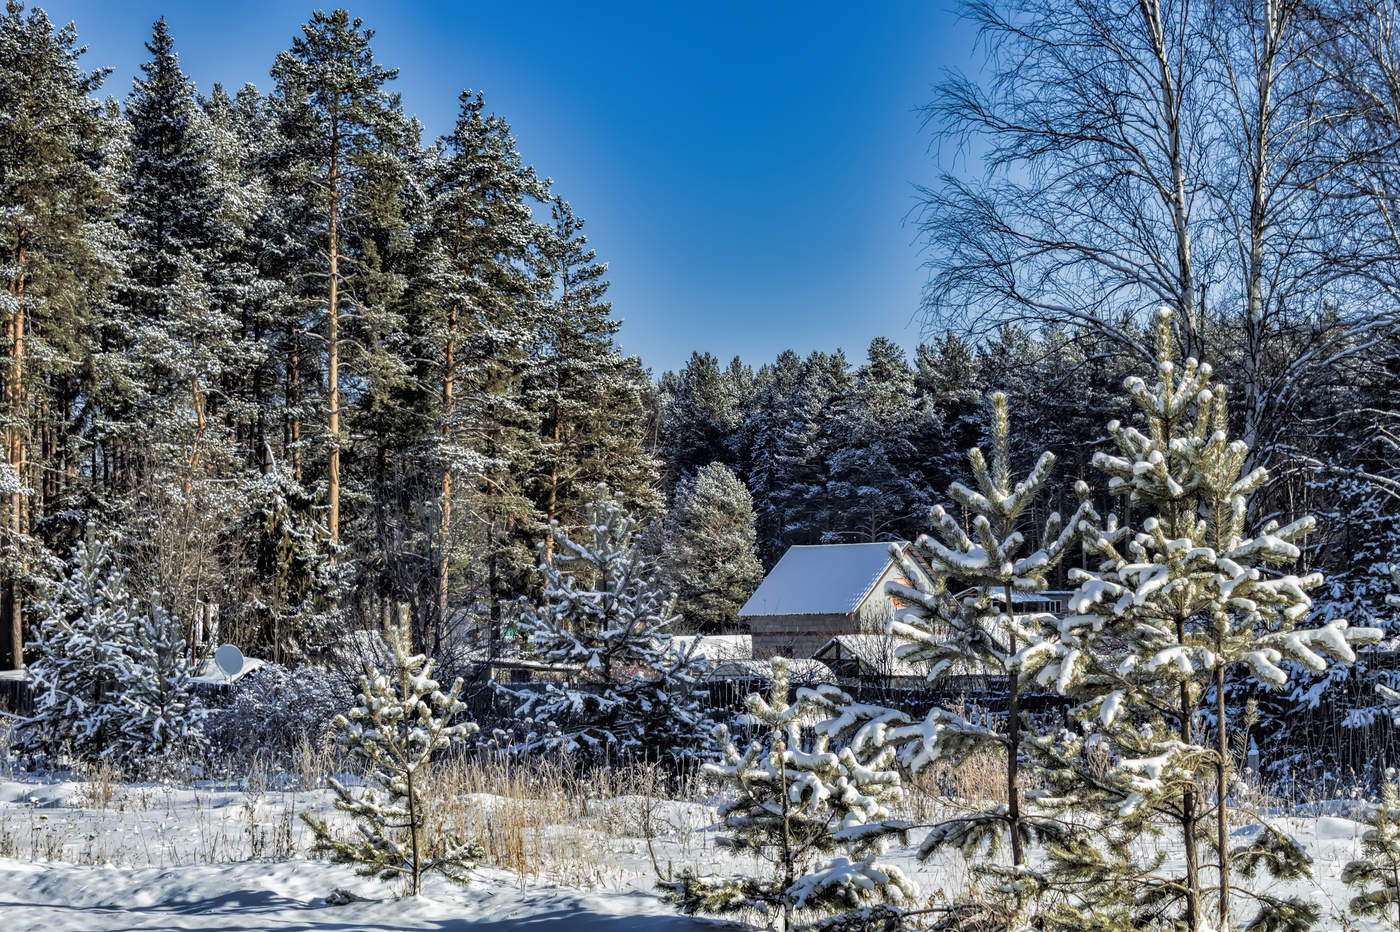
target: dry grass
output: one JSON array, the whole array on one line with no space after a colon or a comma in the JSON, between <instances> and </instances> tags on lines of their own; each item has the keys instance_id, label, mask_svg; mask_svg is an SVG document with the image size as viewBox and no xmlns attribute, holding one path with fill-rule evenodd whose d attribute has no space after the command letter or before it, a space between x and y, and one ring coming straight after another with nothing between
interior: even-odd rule
<instances>
[{"instance_id":1,"label":"dry grass","mask_svg":"<svg viewBox=\"0 0 1400 932\"><path fill-rule=\"evenodd\" d=\"M115 794L115 786L121 783L122 775L118 769L108 762L102 762L85 769L85 779L73 797L73 804L79 808L104 811L111 805Z\"/></svg>"},{"instance_id":2,"label":"dry grass","mask_svg":"<svg viewBox=\"0 0 1400 932\"><path fill-rule=\"evenodd\" d=\"M581 887L600 886L612 879L610 843L624 838L645 840L657 873L662 872L651 843L657 834L672 827L661 825L657 804L667 787L655 767L582 769L566 758L513 759L493 756L449 758L437 764L425 784L430 787L426 800L430 851L450 834L478 839L486 853L486 863L519 873L523 881L536 879Z\"/></svg>"},{"instance_id":3,"label":"dry grass","mask_svg":"<svg viewBox=\"0 0 1400 932\"><path fill-rule=\"evenodd\" d=\"M956 765L938 763L916 775L904 774L905 802L905 815L917 822L926 823L942 819L952 810L980 809L1007 803L1006 755L1002 749L987 749L978 752ZM1019 778L1020 798L1024 806L1026 798L1040 788L1039 782L1028 769L1023 769ZM965 704L949 710L971 721L983 721L988 718L982 710Z\"/></svg>"}]
</instances>

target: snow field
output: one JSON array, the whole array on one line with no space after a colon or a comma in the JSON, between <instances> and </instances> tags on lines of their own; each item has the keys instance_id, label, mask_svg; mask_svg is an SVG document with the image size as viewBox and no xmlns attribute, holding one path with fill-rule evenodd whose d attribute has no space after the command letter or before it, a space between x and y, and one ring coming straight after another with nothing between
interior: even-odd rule
<instances>
[{"instance_id":1,"label":"snow field","mask_svg":"<svg viewBox=\"0 0 1400 932\"><path fill-rule=\"evenodd\" d=\"M12 779L0 782L0 906L7 932L140 929L508 929L521 922L561 929L721 929L724 924L678 916L654 891L656 872L676 874L687 864L714 875L756 870L754 860L736 857L716 845L716 802L698 790L689 801L664 798L642 772L592 779L593 793L549 771L465 766L441 779L437 807L447 818L467 814L489 857L466 889L432 877L419 899L397 899L395 885L356 876L350 868L307 857L312 834L296 815L305 810L338 820L328 790L270 789L258 782L246 788L213 785L128 784L92 779ZM1355 804L1338 803L1330 814L1281 818L1280 825L1304 843L1313 861L1314 879L1300 886L1323 910L1322 928L1344 928L1341 917L1351 893L1339 881L1342 865L1359 854L1362 825L1345 815ZM951 854L921 864L913 846L893 849L883 860L906 871L932 906L957 898L967 887L967 866ZM915 790L907 805L908 814L929 821L965 805ZM326 896L339 887L367 900L327 906ZM963 790L978 779L975 772L944 784ZM450 813L445 794L462 790Z\"/></svg>"}]
</instances>

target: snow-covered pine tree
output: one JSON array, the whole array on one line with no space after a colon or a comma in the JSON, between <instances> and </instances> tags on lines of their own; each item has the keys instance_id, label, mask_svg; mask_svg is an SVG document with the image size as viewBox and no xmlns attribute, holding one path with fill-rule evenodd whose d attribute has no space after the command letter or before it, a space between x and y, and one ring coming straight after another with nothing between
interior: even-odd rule
<instances>
[{"instance_id":1,"label":"snow-covered pine tree","mask_svg":"<svg viewBox=\"0 0 1400 932\"><path fill-rule=\"evenodd\" d=\"M698 691L706 666L693 641L686 651L673 646L667 628L675 621L673 596L663 593L639 544L637 520L626 513L620 498L599 487L597 500L586 508L586 540L577 542L558 525L551 527L555 548L552 562L541 562L540 571L545 579L543 606L525 608L519 623L522 634L544 662L571 670L568 684L549 683L543 692L515 692L522 701L516 717L534 726L520 746L520 750L557 749L593 760L623 757L663 758L676 762L694 759L712 727Z\"/></svg>"},{"instance_id":2,"label":"snow-covered pine tree","mask_svg":"<svg viewBox=\"0 0 1400 932\"><path fill-rule=\"evenodd\" d=\"M937 827L921 846L920 855L926 858L945 845L956 846L969 856L984 849L993 855L1009 837L1012 873L1021 873L1026 864L1025 847L1038 837L1058 837L1062 823L1021 811L1021 773L1033 762L1036 746L1020 710L1021 686L1014 660L1020 651L1050 635L1055 619L1045 614L1016 612L1018 601L1048 588L1048 573L1058 565L1079 536L1081 523L1097 518L1087 500L1088 488L1077 483L1080 504L1068 523L1052 512L1039 530L1034 548L1022 528L1053 475L1054 455L1044 452L1024 480L1013 481L1011 470L1011 424L1006 395L997 391L989 397L992 445L990 462L979 446L967 453L976 489L955 481L947 492L965 515L966 522L938 505L933 509L934 533L917 538L914 555L893 544L890 549L909 582L890 582L886 588L901 604L889 624L889 633L903 642L895 650L903 661L926 665L931 683L967 673L1003 677L1006 684L1007 712L1005 729L995 728L990 720L976 722L941 707L932 708L920 724L891 730L889 740L901 744L904 762L915 774L937 763L956 765L974 754L988 752L1005 756L1005 803L982 811L963 813ZM1005 885L1024 901L1035 888L1027 875ZM966 589L957 595L947 592L950 579ZM1024 903L1001 904L1016 914Z\"/></svg>"},{"instance_id":3,"label":"snow-covered pine tree","mask_svg":"<svg viewBox=\"0 0 1400 932\"><path fill-rule=\"evenodd\" d=\"M247 478L240 497L246 508L236 529L248 559L248 578L239 581L238 589L250 596L228 610L223 620L237 642L263 650L263 655L278 663L305 660L325 647L338 618L333 595L345 584L346 564L336 562L337 549L330 542L323 509L314 494L294 478L290 469L274 460L270 446L264 446L264 473Z\"/></svg>"},{"instance_id":4,"label":"snow-covered pine tree","mask_svg":"<svg viewBox=\"0 0 1400 932\"><path fill-rule=\"evenodd\" d=\"M677 592L677 610L688 630L704 634L726 634L737 618L739 609L762 580L762 568L757 559L752 500L743 482L724 464L714 463L702 467L679 483L663 531L666 580Z\"/></svg>"},{"instance_id":5,"label":"snow-covered pine tree","mask_svg":"<svg viewBox=\"0 0 1400 932\"><path fill-rule=\"evenodd\" d=\"M370 42L375 33L342 8L328 12L316 10L287 50L280 52L271 71L277 90L272 99L279 132L271 159L282 170L276 195L300 204L304 214L292 234L302 238L301 266L294 273L305 310L326 320L308 319L307 332L323 325L324 339L315 358L324 355L327 528L332 545L339 546L341 533L342 451L350 442L341 424L347 400L341 388L342 344L361 338L362 357L370 355L371 337L391 290L382 278L385 248L402 219L399 193L409 179L402 155L416 145L417 127L404 116L399 96L388 89L398 72L376 63ZM360 372L371 384L382 372Z\"/></svg>"},{"instance_id":6,"label":"snow-covered pine tree","mask_svg":"<svg viewBox=\"0 0 1400 932\"><path fill-rule=\"evenodd\" d=\"M516 396L521 358L532 343L532 311L539 303L539 259L531 253L545 232L532 216L532 205L546 201L549 187L521 157L508 121L486 109L482 94L463 91L453 132L438 139L438 153L430 165L431 230L423 245L428 255L418 321L423 333L424 380L432 383L440 403L433 466L438 478L438 502L435 633L443 632L449 612L450 578L460 572L464 535L455 507L480 477L481 498L472 505L475 519L487 525L483 560L489 567L491 611L498 614L500 597L515 577L500 568L516 545L502 531L509 518L521 515L519 477L530 472L528 433L532 427Z\"/></svg>"},{"instance_id":7,"label":"snow-covered pine tree","mask_svg":"<svg viewBox=\"0 0 1400 932\"><path fill-rule=\"evenodd\" d=\"M406 609L397 625L385 634L388 658L382 669L367 661L357 705L348 715L337 715L333 722L340 746L365 768L363 792L359 793L334 778L329 782L336 795L335 808L353 818L356 834L342 839L328 821L303 812L302 819L314 831L317 850L330 854L334 861L357 865L358 873L386 880L403 879L408 895L418 895L424 875L436 872L457 883L467 883L470 871L484 854L478 843L455 836L430 837L425 833L429 820L424 808L424 780L429 779L428 766L435 755L477 730L475 723L456 721L467 708L458 698L463 684L459 678L445 693L432 677L432 662L411 652L411 637Z\"/></svg>"},{"instance_id":8,"label":"snow-covered pine tree","mask_svg":"<svg viewBox=\"0 0 1400 932\"><path fill-rule=\"evenodd\" d=\"M1397 783L1394 769L1386 774L1378 803L1370 807L1362 820L1367 827L1362 837L1361 857L1349 861L1343 869L1341 877L1344 883L1359 891L1348 904L1350 913L1359 917L1381 917L1393 929L1400 929L1400 788Z\"/></svg>"},{"instance_id":9,"label":"snow-covered pine tree","mask_svg":"<svg viewBox=\"0 0 1400 932\"><path fill-rule=\"evenodd\" d=\"M213 263L208 272L210 306L219 318L235 322L232 344L226 349L220 411L232 426L246 463L259 463L266 443L275 441L282 414L274 388L280 380L281 335L285 330L288 295L281 281L268 274L267 263L278 253L268 222L277 212L271 201L268 180L261 164L272 141L274 130L266 102L253 85L244 85L231 95L218 83L199 101L208 149L208 169L218 190L218 209L213 221L218 231Z\"/></svg>"},{"instance_id":10,"label":"snow-covered pine tree","mask_svg":"<svg viewBox=\"0 0 1400 932\"><path fill-rule=\"evenodd\" d=\"M1253 928L1304 929L1317 917L1315 904L1265 891L1252 894L1232 881L1232 874L1264 870L1278 878L1307 873L1306 854L1282 832L1260 822L1244 840L1229 831L1228 797L1234 779L1233 728L1223 689L1230 677L1246 677L1267 690L1286 686L1285 658L1315 669L1355 660L1353 644L1375 642L1380 633L1336 618L1317 628L1297 628L1312 608L1307 592L1321 584L1321 576L1286 571L1301 556L1297 542L1314 527L1311 517L1250 529L1250 496L1268 479L1264 469L1244 470L1249 448L1227 434L1225 394L1210 382L1211 368L1190 358L1180 367L1171 360L1171 311L1163 308L1157 318L1158 381L1151 387L1135 376L1125 382L1143 427L1111 422L1108 431L1117 451L1096 453L1093 464L1108 477L1108 492L1123 495L1137 523L1118 528L1114 518L1085 539L1100 561L1095 569L1070 571L1078 586L1056 638L1033 642L1017 658L1024 677L1075 699L1074 713L1109 766L1096 775L1077 765L1085 741L1074 743L1042 772L1050 796L1065 810L1101 814L1100 838L1050 848L1053 876L1078 890L1051 920L1064 928L1123 928L1175 924L1188 929L1228 929L1234 921L1231 894L1252 895L1259 907ZM1178 873L1159 855L1142 859L1134 842L1169 825L1184 865Z\"/></svg>"},{"instance_id":11,"label":"snow-covered pine tree","mask_svg":"<svg viewBox=\"0 0 1400 932\"><path fill-rule=\"evenodd\" d=\"M494 640L502 626L504 606L521 590L535 563L530 542L543 524L527 488L540 469L537 414L520 388L539 359L547 283L540 245L548 231L532 217L532 208L548 200L548 184L522 158L508 120L486 109L482 94L463 91L453 131L439 139L430 174L431 230L423 244L428 253L418 319L425 380L438 394L437 437L430 447L438 480L437 565L437 630L442 630L447 613L451 577L461 575L466 550L475 551L490 613L490 637ZM454 521L459 498L470 508L472 522Z\"/></svg>"},{"instance_id":12,"label":"snow-covered pine tree","mask_svg":"<svg viewBox=\"0 0 1400 932\"><path fill-rule=\"evenodd\" d=\"M742 752L722 725L714 730L724 758L705 765L704 772L720 780L731 794L718 812L728 834L719 843L737 852L750 854L769 864L768 876L705 877L688 868L676 881L664 884L670 900L686 913L720 915L754 912L790 931L795 918L812 917L882 903L902 904L916 900L917 888L898 867L878 862L891 836L905 836L909 824L891 819L889 805L902 798L895 748L881 739L887 725L908 722L904 715L879 707L857 704L833 686L799 690L794 702L789 692L786 660L774 659L769 695L749 694L745 704L758 733ZM822 716L811 740L803 740L802 723Z\"/></svg>"},{"instance_id":13,"label":"snow-covered pine tree","mask_svg":"<svg viewBox=\"0 0 1400 932\"><path fill-rule=\"evenodd\" d=\"M977 444L981 435L983 398L979 386L979 360L975 347L962 337L947 330L943 335L917 347L915 384L920 406L927 409L937 423L936 442L920 451L925 457L924 474L933 489L943 489L963 475L963 454Z\"/></svg>"},{"instance_id":14,"label":"snow-covered pine tree","mask_svg":"<svg viewBox=\"0 0 1400 932\"><path fill-rule=\"evenodd\" d=\"M21 749L51 756L67 752L80 762L109 761L125 769L157 764L164 755L201 745L203 712L193 694L179 624L158 606L143 608L128 590L124 573L115 565L104 543L91 540L79 542L68 570L38 606L43 620L33 646L35 659L29 668L34 683L35 711L19 730Z\"/></svg>"},{"instance_id":15,"label":"snow-covered pine tree","mask_svg":"<svg viewBox=\"0 0 1400 932\"><path fill-rule=\"evenodd\" d=\"M577 521L595 485L603 484L620 493L637 514L655 513L662 505L654 488L660 463L646 451L649 428L643 402L650 383L636 357L624 357L613 341L621 321L611 317L611 304L605 300L607 264L598 260L583 231L584 222L561 197L555 197L551 210L552 224L543 240L542 257L552 277L551 304L542 319L541 347L525 392L541 423L540 463L533 496L544 520L569 526Z\"/></svg>"},{"instance_id":16,"label":"snow-covered pine tree","mask_svg":"<svg viewBox=\"0 0 1400 932\"><path fill-rule=\"evenodd\" d=\"M818 543L827 531L841 523L838 500L835 494L832 457L843 444L842 432L850 423L849 407L853 384L849 361L841 349L831 353L815 351L804 360L792 421L785 429L793 432L794 456L787 485L776 490L776 496L789 515L785 534L791 543Z\"/></svg>"},{"instance_id":17,"label":"snow-covered pine tree","mask_svg":"<svg viewBox=\"0 0 1400 932\"><path fill-rule=\"evenodd\" d=\"M841 399L829 444L826 495L830 509L822 535L822 541L881 541L906 537L927 509L929 496L914 440L928 435L932 413L916 405L915 371L908 364L902 348L886 337L876 337L869 345L867 362L857 370L849 397Z\"/></svg>"},{"instance_id":18,"label":"snow-covered pine tree","mask_svg":"<svg viewBox=\"0 0 1400 932\"><path fill-rule=\"evenodd\" d=\"M672 482L713 461L733 465L738 457L733 445L740 420L740 404L739 389L711 353L693 352L684 367L677 373L667 372L660 381L665 404L662 421L660 446Z\"/></svg>"},{"instance_id":19,"label":"snow-covered pine tree","mask_svg":"<svg viewBox=\"0 0 1400 932\"><path fill-rule=\"evenodd\" d=\"M803 362L794 351L784 350L772 364L764 366L758 371L737 442L743 455L745 484L752 496L758 554L761 562L774 565L784 551L790 504L785 494L793 468L802 460L805 432L791 429L799 418L797 391Z\"/></svg>"}]
</instances>

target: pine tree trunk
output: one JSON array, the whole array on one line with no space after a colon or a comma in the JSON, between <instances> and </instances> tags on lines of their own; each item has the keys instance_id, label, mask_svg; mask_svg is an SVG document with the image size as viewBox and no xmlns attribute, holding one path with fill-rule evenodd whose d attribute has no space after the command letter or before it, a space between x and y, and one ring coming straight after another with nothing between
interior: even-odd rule
<instances>
[{"instance_id":1,"label":"pine tree trunk","mask_svg":"<svg viewBox=\"0 0 1400 932\"><path fill-rule=\"evenodd\" d=\"M559 461L562 430L560 410L557 401L553 407L553 421L552 438L554 442L553 454L551 458L551 471L546 510L546 526L551 527L558 515L558 491L560 479ZM545 533L544 557L546 564L552 565L552 559L554 547L553 533Z\"/></svg>"},{"instance_id":2,"label":"pine tree trunk","mask_svg":"<svg viewBox=\"0 0 1400 932\"><path fill-rule=\"evenodd\" d=\"M25 278L23 267L25 260L22 229L14 256L21 270L11 287L16 309L11 319L10 340L9 406L13 425L8 429L7 458L14 470L16 482L23 483L25 471L23 433L23 380L25 309L24 298ZM27 568L22 559L9 580L9 623L10 661L13 669L21 669L24 665L23 634L23 598L20 579ZM24 530L23 515L24 495L16 490L10 495L8 519L12 546L18 549Z\"/></svg>"},{"instance_id":3,"label":"pine tree trunk","mask_svg":"<svg viewBox=\"0 0 1400 932\"><path fill-rule=\"evenodd\" d=\"M781 736L781 732L777 732L774 751L774 755L779 774L783 838L782 862L783 876L782 889L779 894L782 898L783 922L783 932L789 932L792 924L792 908L791 901L786 892L796 880L793 848L790 827L789 794L786 776L785 743Z\"/></svg>"},{"instance_id":4,"label":"pine tree trunk","mask_svg":"<svg viewBox=\"0 0 1400 932\"><path fill-rule=\"evenodd\" d=\"M1020 829L1019 784L1019 682L1008 662L1007 674L1008 708L1007 788L1008 796L1008 814L1013 866L1020 867L1025 862ZM1013 612L1012 589L1009 584L1005 586L1006 610L1011 624L1008 631L1009 659L1017 652L1017 641L1014 631L1015 622Z\"/></svg>"},{"instance_id":5,"label":"pine tree trunk","mask_svg":"<svg viewBox=\"0 0 1400 932\"><path fill-rule=\"evenodd\" d=\"M495 538L496 525L494 515L487 522L486 544L488 555L488 592L489 602L488 647L488 661L494 661L497 657L497 642L501 626L502 615L500 600L500 583L498 567L498 557Z\"/></svg>"},{"instance_id":6,"label":"pine tree trunk","mask_svg":"<svg viewBox=\"0 0 1400 932\"><path fill-rule=\"evenodd\" d=\"M1201 888L1199 877L1197 830L1197 796L1194 788L1188 787L1183 791L1181 818L1182 837L1186 872L1185 906L1183 918L1187 929L1194 930L1199 929L1200 911L1199 895ZM1192 712L1188 683L1182 682L1179 687L1179 733L1183 744L1189 745L1193 743L1191 726ZM1185 644L1185 619L1178 618L1176 622L1178 643Z\"/></svg>"},{"instance_id":7,"label":"pine tree trunk","mask_svg":"<svg viewBox=\"0 0 1400 932\"><path fill-rule=\"evenodd\" d=\"M299 375L300 371L298 329L294 324L289 330L290 344L290 353L287 369L287 381L286 400L289 411L284 427L284 458L290 458L293 476L299 483L302 478L302 469L300 445L300 421L298 412L299 398Z\"/></svg>"},{"instance_id":8,"label":"pine tree trunk","mask_svg":"<svg viewBox=\"0 0 1400 932\"><path fill-rule=\"evenodd\" d=\"M406 782L409 814L409 826L411 839L411 891L414 896L419 895L421 881L419 843L419 816L416 796L413 784L413 772L410 768L407 772Z\"/></svg>"},{"instance_id":9,"label":"pine tree trunk","mask_svg":"<svg viewBox=\"0 0 1400 932\"><path fill-rule=\"evenodd\" d=\"M452 421L455 411L455 359L458 307L454 302L449 311L448 335L445 346L442 397L442 427L441 432L444 449L441 483L441 516L437 589L437 630L435 634L435 649L440 645L446 626L448 613L453 477L450 458L447 448L452 438Z\"/></svg>"},{"instance_id":10,"label":"pine tree trunk","mask_svg":"<svg viewBox=\"0 0 1400 932\"><path fill-rule=\"evenodd\" d=\"M340 524L340 463L339 436L340 418L338 389L339 371L338 334L339 326L338 303L338 180L338 131L333 115L331 145L329 222L328 226L329 280L327 338L328 440L328 528L332 549L338 545Z\"/></svg>"},{"instance_id":11,"label":"pine tree trunk","mask_svg":"<svg viewBox=\"0 0 1400 932\"><path fill-rule=\"evenodd\" d=\"M1228 845L1228 832L1226 798L1228 787L1228 746L1226 725L1225 676L1224 664L1218 662L1216 670L1217 714L1217 751L1216 772L1217 794L1216 828L1219 862L1219 913L1221 929L1227 928L1230 908L1230 879L1231 857ZM1223 655L1223 646L1218 646L1217 658Z\"/></svg>"}]
</instances>

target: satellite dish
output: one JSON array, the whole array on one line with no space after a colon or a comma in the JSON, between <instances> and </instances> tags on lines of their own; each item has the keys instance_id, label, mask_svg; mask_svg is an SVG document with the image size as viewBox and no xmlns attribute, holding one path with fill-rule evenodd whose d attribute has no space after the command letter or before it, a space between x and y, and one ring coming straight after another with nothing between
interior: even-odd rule
<instances>
[{"instance_id":1,"label":"satellite dish","mask_svg":"<svg viewBox=\"0 0 1400 932\"><path fill-rule=\"evenodd\" d=\"M216 649L213 657L215 666L231 680L242 672L244 664L244 657L240 649L232 644L223 644Z\"/></svg>"}]
</instances>

